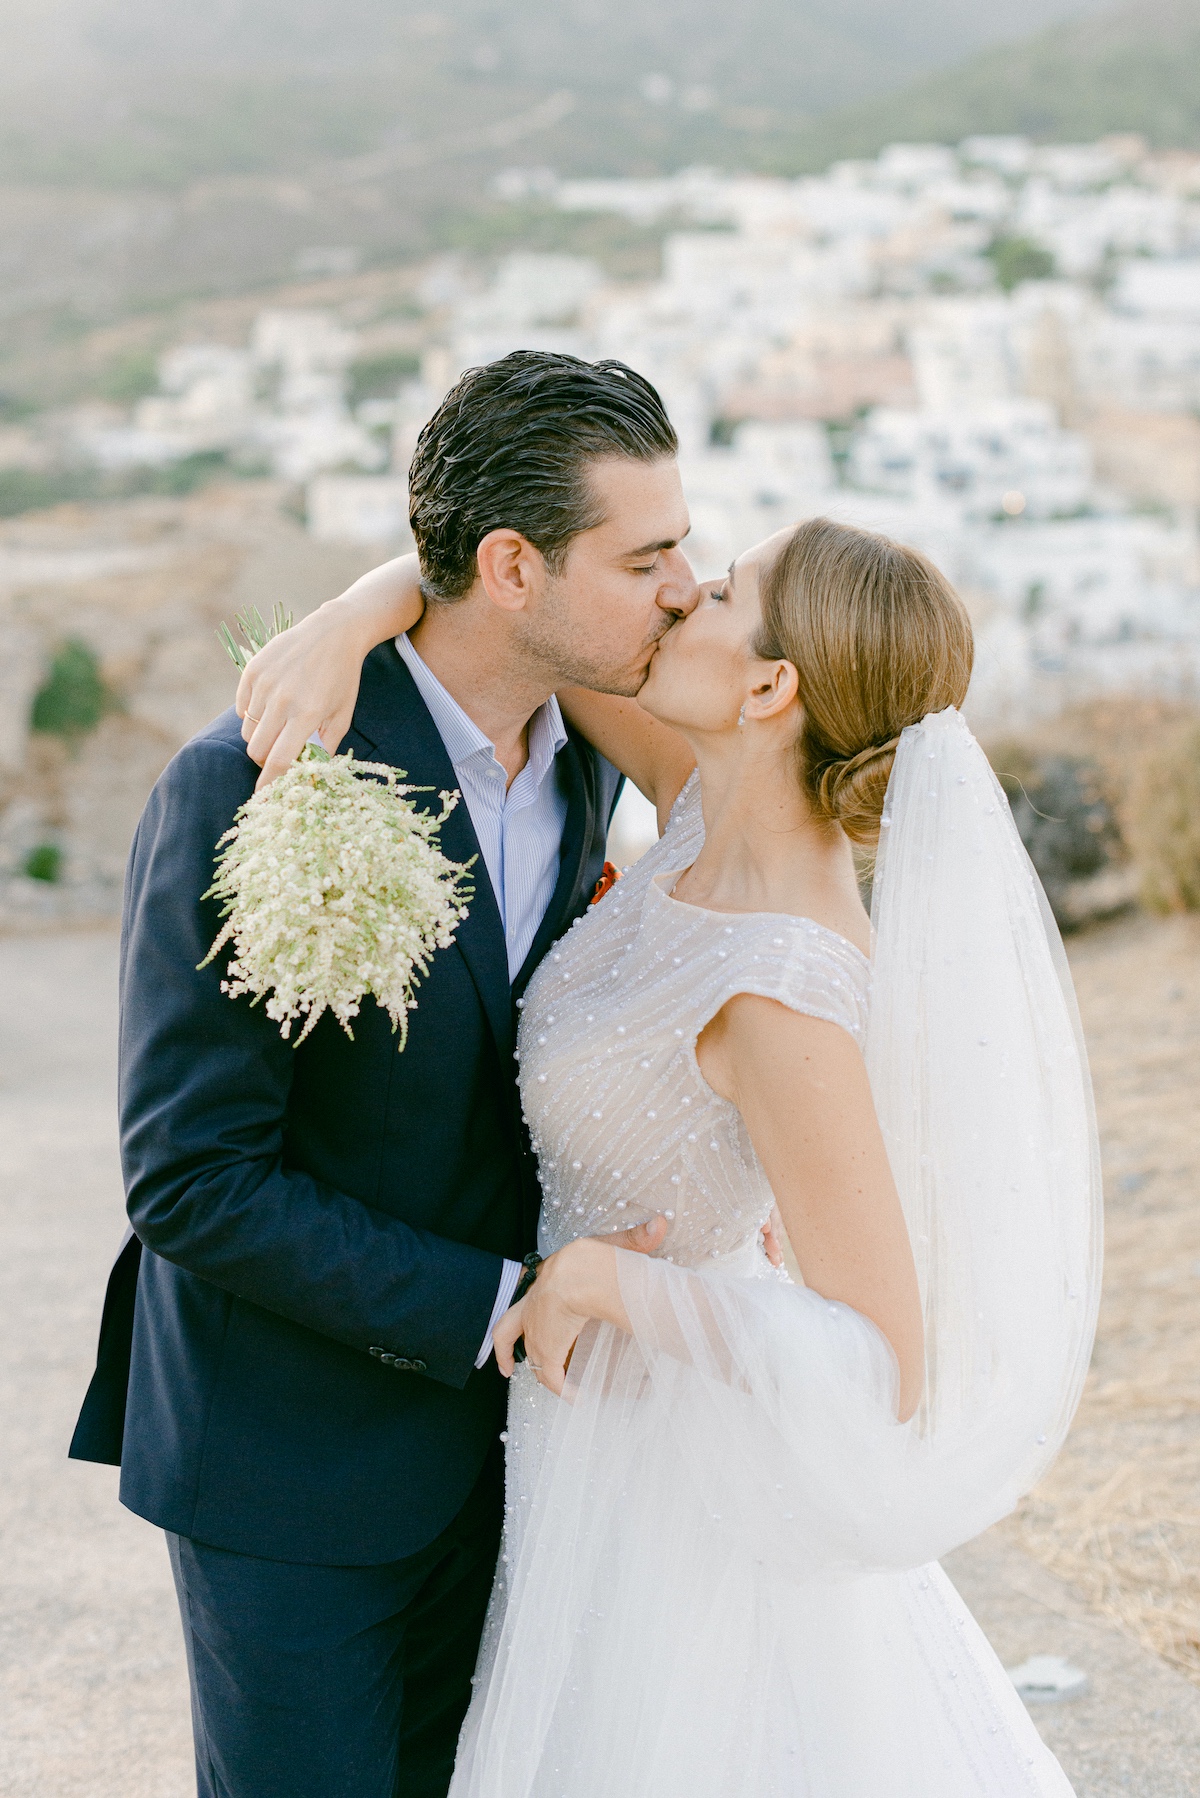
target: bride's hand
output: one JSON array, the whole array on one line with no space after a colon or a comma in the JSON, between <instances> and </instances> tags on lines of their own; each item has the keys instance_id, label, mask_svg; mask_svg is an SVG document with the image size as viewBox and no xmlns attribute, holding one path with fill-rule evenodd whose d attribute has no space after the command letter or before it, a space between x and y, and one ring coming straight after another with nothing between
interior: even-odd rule
<instances>
[{"instance_id":1,"label":"bride's hand","mask_svg":"<svg viewBox=\"0 0 1200 1798\"><path fill-rule=\"evenodd\" d=\"M364 652L360 639L324 607L273 639L250 659L241 677L236 702L248 755L263 768L256 787L260 790L285 771L315 733L332 754L347 733L356 703Z\"/></svg>"},{"instance_id":2,"label":"bride's hand","mask_svg":"<svg viewBox=\"0 0 1200 1798\"><path fill-rule=\"evenodd\" d=\"M249 756L263 768L256 789L261 789L285 771L315 733L332 754L350 728L357 697L363 660L375 645L414 627L423 610L416 557L409 555L369 572L342 594L269 642L250 659L241 677L235 702Z\"/></svg>"},{"instance_id":3,"label":"bride's hand","mask_svg":"<svg viewBox=\"0 0 1200 1798\"><path fill-rule=\"evenodd\" d=\"M571 1243L541 1263L536 1279L523 1299L500 1318L492 1338L499 1370L508 1378L514 1370L513 1345L524 1335L527 1361L540 1383L561 1397L572 1351L583 1327L594 1318L628 1331L630 1324L620 1296L615 1248L650 1254L661 1246L667 1231L666 1220L658 1216L648 1222L602 1238L586 1237Z\"/></svg>"},{"instance_id":4,"label":"bride's hand","mask_svg":"<svg viewBox=\"0 0 1200 1798\"><path fill-rule=\"evenodd\" d=\"M785 1267L785 1258L782 1246L785 1235L785 1229L779 1208L776 1204L761 1232L764 1250L771 1265L777 1269Z\"/></svg>"}]
</instances>

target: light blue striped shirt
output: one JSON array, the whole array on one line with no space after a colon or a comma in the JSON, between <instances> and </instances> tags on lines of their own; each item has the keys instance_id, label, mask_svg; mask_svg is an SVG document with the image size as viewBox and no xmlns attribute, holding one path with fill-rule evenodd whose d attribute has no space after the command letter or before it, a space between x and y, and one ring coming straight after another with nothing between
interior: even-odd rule
<instances>
[{"instance_id":1,"label":"light blue striped shirt","mask_svg":"<svg viewBox=\"0 0 1200 1798\"><path fill-rule=\"evenodd\" d=\"M554 774L555 758L568 739L556 697L552 696L532 715L528 727L528 761L511 783L489 740L427 666L406 636L396 638L396 645L439 732L460 785L501 916L507 947L510 982L519 973L555 891L568 801Z\"/></svg>"},{"instance_id":2,"label":"light blue striped shirt","mask_svg":"<svg viewBox=\"0 0 1200 1798\"><path fill-rule=\"evenodd\" d=\"M552 897L558 878L561 843L567 815L567 799L554 775L555 757L568 740L557 699L552 695L531 717L528 727L528 760L510 784L491 742L432 672L405 635L396 639L396 647L408 668L446 748L473 825L504 928L510 981L520 972ZM493 1327L509 1307L522 1267L506 1259L491 1317L476 1366L481 1367L491 1352Z\"/></svg>"}]
</instances>

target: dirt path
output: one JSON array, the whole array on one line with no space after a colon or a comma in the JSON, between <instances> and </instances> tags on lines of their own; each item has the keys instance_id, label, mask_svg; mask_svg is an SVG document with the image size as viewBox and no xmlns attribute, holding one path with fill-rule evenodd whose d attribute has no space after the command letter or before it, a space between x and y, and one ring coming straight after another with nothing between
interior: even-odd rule
<instances>
[{"instance_id":1,"label":"dirt path","mask_svg":"<svg viewBox=\"0 0 1200 1798\"><path fill-rule=\"evenodd\" d=\"M160 1534L116 1503L116 1470L65 1461L70 1432L91 1368L107 1267L123 1235L124 1217L115 1132L116 938L106 934L0 939L0 1429L5 1466L0 1498L0 1792L7 1798L186 1798L193 1789L183 1649L166 1554Z\"/></svg>"},{"instance_id":2,"label":"dirt path","mask_svg":"<svg viewBox=\"0 0 1200 1798\"><path fill-rule=\"evenodd\" d=\"M1071 1438L1051 1474L1008 1528L1011 1538L1075 1585L1093 1606L1125 1624L1148 1646L1180 1666L1200 1687L1200 918L1131 919L1077 938L1070 949L1094 1076L1105 1171L1107 1237L1105 1291L1091 1376Z\"/></svg>"}]
</instances>

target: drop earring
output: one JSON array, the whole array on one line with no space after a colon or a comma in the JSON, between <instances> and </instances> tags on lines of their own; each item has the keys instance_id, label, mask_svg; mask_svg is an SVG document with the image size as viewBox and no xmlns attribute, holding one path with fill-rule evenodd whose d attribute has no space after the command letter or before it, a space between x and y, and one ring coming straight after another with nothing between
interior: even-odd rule
<instances>
[{"instance_id":1,"label":"drop earring","mask_svg":"<svg viewBox=\"0 0 1200 1798\"><path fill-rule=\"evenodd\" d=\"M740 709L737 722L739 728L744 727L746 720L746 708L744 702Z\"/></svg>"}]
</instances>

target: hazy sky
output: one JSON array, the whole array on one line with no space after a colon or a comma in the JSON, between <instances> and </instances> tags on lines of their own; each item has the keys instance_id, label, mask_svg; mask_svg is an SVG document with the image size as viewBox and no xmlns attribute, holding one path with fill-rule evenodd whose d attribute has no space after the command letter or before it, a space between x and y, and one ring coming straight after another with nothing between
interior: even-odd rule
<instances>
[{"instance_id":1,"label":"hazy sky","mask_svg":"<svg viewBox=\"0 0 1200 1798\"><path fill-rule=\"evenodd\" d=\"M747 33L759 35L766 66L793 42L857 44L868 63L883 53L897 57L899 76L948 62L990 42L1021 37L1057 21L1106 10L1106 0L1010 0L1001 8L985 0L744 0L736 6L722 0L502 0L276 0L28 0L0 0L0 82L116 72L134 65L292 67L328 61L349 65L401 47L406 38L453 40L485 34L529 53L593 41L645 43L660 60L674 40L691 51L708 44L717 62L726 36L745 46Z\"/></svg>"}]
</instances>

